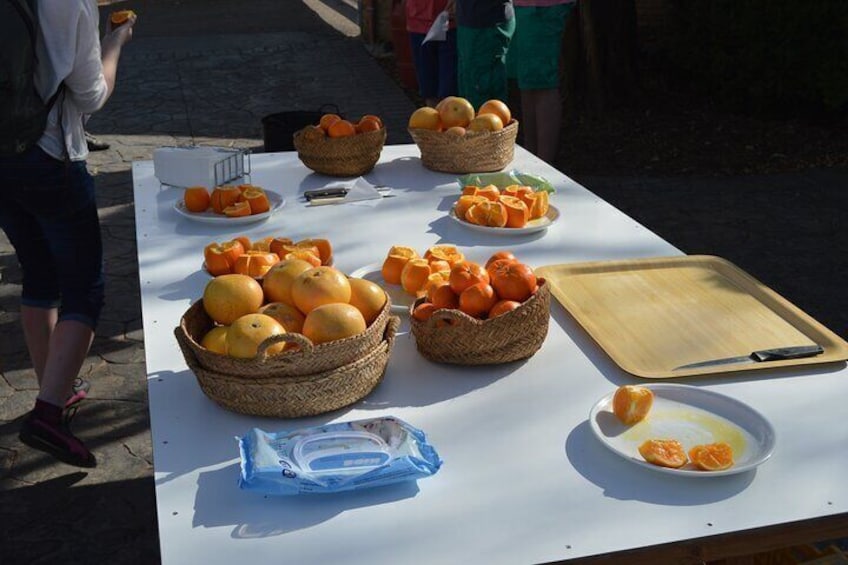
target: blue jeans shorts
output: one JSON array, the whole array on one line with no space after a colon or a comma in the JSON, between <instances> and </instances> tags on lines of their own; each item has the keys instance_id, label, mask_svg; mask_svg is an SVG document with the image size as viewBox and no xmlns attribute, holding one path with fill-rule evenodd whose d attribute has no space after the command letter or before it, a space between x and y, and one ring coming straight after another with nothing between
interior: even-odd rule
<instances>
[{"instance_id":1,"label":"blue jeans shorts","mask_svg":"<svg viewBox=\"0 0 848 565\"><path fill-rule=\"evenodd\" d=\"M14 247L23 273L22 290L22 305L39 308L59 308L59 320L77 320L95 329L104 300L103 249L94 188L94 180L88 172L84 161L65 162L54 159L36 146L21 155L0 157L0 225Z\"/></svg>"}]
</instances>

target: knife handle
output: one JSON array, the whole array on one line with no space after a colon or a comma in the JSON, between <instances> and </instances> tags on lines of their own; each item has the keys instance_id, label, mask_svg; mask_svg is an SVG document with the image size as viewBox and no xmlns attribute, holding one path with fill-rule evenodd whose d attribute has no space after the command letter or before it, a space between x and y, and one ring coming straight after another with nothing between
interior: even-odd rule
<instances>
[{"instance_id":1,"label":"knife handle","mask_svg":"<svg viewBox=\"0 0 848 565\"><path fill-rule=\"evenodd\" d=\"M759 362L810 357L821 354L824 351L821 345L815 345L797 346L771 349L756 351L752 353L752 358Z\"/></svg>"}]
</instances>

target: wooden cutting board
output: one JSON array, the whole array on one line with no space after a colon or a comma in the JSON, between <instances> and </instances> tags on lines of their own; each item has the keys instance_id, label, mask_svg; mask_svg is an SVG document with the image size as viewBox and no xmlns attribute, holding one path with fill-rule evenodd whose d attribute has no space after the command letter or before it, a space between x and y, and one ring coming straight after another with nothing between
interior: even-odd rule
<instances>
[{"instance_id":1,"label":"wooden cutting board","mask_svg":"<svg viewBox=\"0 0 848 565\"><path fill-rule=\"evenodd\" d=\"M848 343L791 303L728 261L715 256L694 255L688 256L551 265L536 269L536 273L550 282L553 295L600 346L623 370L640 377L657 379L844 361L848 358ZM675 369L691 363L750 354L755 350L819 344L825 352L815 357L748 364L734 364L682 369Z\"/></svg>"}]
</instances>

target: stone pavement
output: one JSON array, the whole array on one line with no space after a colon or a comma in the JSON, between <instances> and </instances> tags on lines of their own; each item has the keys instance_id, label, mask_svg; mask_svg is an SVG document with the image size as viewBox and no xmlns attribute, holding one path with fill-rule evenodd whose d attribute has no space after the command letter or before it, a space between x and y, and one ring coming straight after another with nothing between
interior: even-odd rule
<instances>
[{"instance_id":1,"label":"stone pavement","mask_svg":"<svg viewBox=\"0 0 848 565\"><path fill-rule=\"evenodd\" d=\"M96 179L106 256L107 293L102 322L82 373L94 386L73 427L98 456L98 468L80 471L23 446L16 437L21 418L32 406L37 390L19 326L20 273L9 241L0 233L0 540L2 563L158 563L159 553L136 252L131 167L133 160L150 159L156 146L197 143L262 149L262 116L286 110L314 110L326 103L336 103L347 115L379 114L387 124L390 144L410 142L404 126L415 105L368 54L357 34L355 3L348 0L303 0L297 3L274 0L132 0L120 6L134 9L140 15L134 39L123 52L116 94L89 123L89 130L113 145L109 151L90 154L89 166ZM845 232L837 223L845 205L846 171L823 171L779 178L694 180L582 178L576 179L686 251L724 255L783 293L846 337L848 308L840 289L845 288ZM567 156L557 167L568 173Z\"/></svg>"}]
</instances>

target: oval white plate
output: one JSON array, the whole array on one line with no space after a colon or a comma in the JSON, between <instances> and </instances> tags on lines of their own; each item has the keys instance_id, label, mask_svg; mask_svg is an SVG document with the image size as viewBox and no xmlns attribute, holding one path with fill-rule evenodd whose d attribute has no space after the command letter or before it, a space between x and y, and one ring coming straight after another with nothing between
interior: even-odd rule
<instances>
[{"instance_id":1,"label":"oval white plate","mask_svg":"<svg viewBox=\"0 0 848 565\"><path fill-rule=\"evenodd\" d=\"M528 224L521 228L491 227L487 226L483 226L465 221L456 216L453 206L448 214L452 219L467 228L478 232L496 235L524 235L546 230L560 218L560 212L555 206L550 205L546 215L540 218L529 221Z\"/></svg>"},{"instance_id":2,"label":"oval white plate","mask_svg":"<svg viewBox=\"0 0 848 565\"><path fill-rule=\"evenodd\" d=\"M391 300L391 311L402 313L409 313L409 309L416 299L415 297L405 292L401 286L387 283L383 278L381 273L382 263L374 263L355 270L349 274L350 277L366 279L377 284L386 291Z\"/></svg>"},{"instance_id":3,"label":"oval white plate","mask_svg":"<svg viewBox=\"0 0 848 565\"><path fill-rule=\"evenodd\" d=\"M269 190L265 190L270 202L271 207L268 212L247 216L235 217L230 217L212 212L211 209L200 213L190 212L186 209L183 199L179 199L174 206L175 211L182 216L194 221L204 223L232 225L248 224L265 220L269 218L281 208L285 205L285 198L281 195L275 192Z\"/></svg>"},{"instance_id":4,"label":"oval white plate","mask_svg":"<svg viewBox=\"0 0 848 565\"><path fill-rule=\"evenodd\" d=\"M775 444L775 431L769 421L750 406L728 396L693 386L668 384L642 385L654 392L654 403L648 416L642 421L631 426L623 425L612 412L613 391L598 401L590 411L590 425L597 438L607 447L626 460L653 470L671 474L696 477L712 477L746 472L765 462L772 454ZM700 471L688 462L683 468L673 469L647 463L638 452L638 446L648 439L678 439L686 451L695 445L723 441L731 445L734 453L734 466L721 471Z\"/></svg>"}]
</instances>

